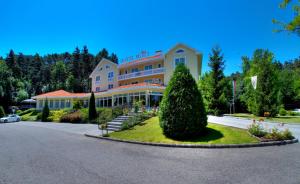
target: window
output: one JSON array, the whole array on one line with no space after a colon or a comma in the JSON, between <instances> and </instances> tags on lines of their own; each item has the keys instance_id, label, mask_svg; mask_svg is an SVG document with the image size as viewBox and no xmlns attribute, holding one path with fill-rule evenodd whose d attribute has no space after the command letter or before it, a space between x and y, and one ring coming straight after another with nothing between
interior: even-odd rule
<instances>
[{"instance_id":1,"label":"window","mask_svg":"<svg viewBox=\"0 0 300 184\"><path fill-rule=\"evenodd\" d=\"M143 68L146 70L151 70L152 69L152 65L148 65Z\"/></svg>"},{"instance_id":2,"label":"window","mask_svg":"<svg viewBox=\"0 0 300 184\"><path fill-rule=\"evenodd\" d=\"M114 76L114 72L109 72L108 75L108 81L112 81Z\"/></svg>"},{"instance_id":3,"label":"window","mask_svg":"<svg viewBox=\"0 0 300 184\"><path fill-rule=\"evenodd\" d=\"M153 80L152 79L148 79L143 82L149 83L153 83Z\"/></svg>"},{"instance_id":4,"label":"window","mask_svg":"<svg viewBox=\"0 0 300 184\"><path fill-rule=\"evenodd\" d=\"M49 108L53 108L53 100L50 100L49 103Z\"/></svg>"},{"instance_id":5,"label":"window","mask_svg":"<svg viewBox=\"0 0 300 184\"><path fill-rule=\"evenodd\" d=\"M131 73L138 72L138 68L133 68L131 71Z\"/></svg>"},{"instance_id":6,"label":"window","mask_svg":"<svg viewBox=\"0 0 300 184\"><path fill-rule=\"evenodd\" d=\"M102 67L98 69L100 70L98 71L102 71Z\"/></svg>"},{"instance_id":7,"label":"window","mask_svg":"<svg viewBox=\"0 0 300 184\"><path fill-rule=\"evenodd\" d=\"M113 88L113 84L109 84L108 87L108 89L112 89Z\"/></svg>"},{"instance_id":8,"label":"window","mask_svg":"<svg viewBox=\"0 0 300 184\"><path fill-rule=\"evenodd\" d=\"M56 100L55 103L55 108L59 108L59 100Z\"/></svg>"},{"instance_id":9,"label":"window","mask_svg":"<svg viewBox=\"0 0 300 184\"><path fill-rule=\"evenodd\" d=\"M181 57L179 58L175 58L175 67L179 64L185 64L186 60L185 62L185 57Z\"/></svg>"},{"instance_id":10,"label":"window","mask_svg":"<svg viewBox=\"0 0 300 184\"><path fill-rule=\"evenodd\" d=\"M60 106L61 108L65 108L65 100L61 100L61 105Z\"/></svg>"},{"instance_id":11,"label":"window","mask_svg":"<svg viewBox=\"0 0 300 184\"><path fill-rule=\"evenodd\" d=\"M106 69L110 69L110 66L108 65L106 65Z\"/></svg>"},{"instance_id":12,"label":"window","mask_svg":"<svg viewBox=\"0 0 300 184\"><path fill-rule=\"evenodd\" d=\"M96 92L100 92L100 87L96 87Z\"/></svg>"},{"instance_id":13,"label":"window","mask_svg":"<svg viewBox=\"0 0 300 184\"><path fill-rule=\"evenodd\" d=\"M100 84L101 77L100 76L96 76L96 81L95 82L96 84Z\"/></svg>"},{"instance_id":14,"label":"window","mask_svg":"<svg viewBox=\"0 0 300 184\"><path fill-rule=\"evenodd\" d=\"M69 108L70 106L70 100L66 100L66 108Z\"/></svg>"},{"instance_id":15,"label":"window","mask_svg":"<svg viewBox=\"0 0 300 184\"><path fill-rule=\"evenodd\" d=\"M43 108L43 100L40 100L39 103L39 107L42 108Z\"/></svg>"},{"instance_id":16,"label":"window","mask_svg":"<svg viewBox=\"0 0 300 184\"><path fill-rule=\"evenodd\" d=\"M178 53L183 53L185 51L183 49L179 49L175 52Z\"/></svg>"}]
</instances>

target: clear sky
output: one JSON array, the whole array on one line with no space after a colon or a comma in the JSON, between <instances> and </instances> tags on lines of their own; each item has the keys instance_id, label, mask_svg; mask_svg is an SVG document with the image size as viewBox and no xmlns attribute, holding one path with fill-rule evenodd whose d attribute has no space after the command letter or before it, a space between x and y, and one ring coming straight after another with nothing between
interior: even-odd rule
<instances>
[{"instance_id":1,"label":"clear sky","mask_svg":"<svg viewBox=\"0 0 300 184\"><path fill-rule=\"evenodd\" d=\"M76 46L82 47L87 45L91 53L96 54L101 48L105 47L111 52L115 52L120 58L135 55L142 50L147 50L151 52L158 50L166 51L176 43L181 42L191 46L204 54L203 71L207 71L208 54L213 46L217 44L223 49L226 62L225 74L228 74L240 70L241 62L241 56L250 56L256 48L266 48L275 53L276 59L283 61L300 56L300 37L292 34L282 33L273 33L272 30L277 27L272 24L272 19L288 20L292 15L291 11L278 9L278 5L281 0L192 0L143 0L86 0L82 1L76 0L25 0L0 0L0 55L5 57L11 48L17 53L32 54L39 53L43 55L49 53L73 52Z\"/></svg>"}]
</instances>

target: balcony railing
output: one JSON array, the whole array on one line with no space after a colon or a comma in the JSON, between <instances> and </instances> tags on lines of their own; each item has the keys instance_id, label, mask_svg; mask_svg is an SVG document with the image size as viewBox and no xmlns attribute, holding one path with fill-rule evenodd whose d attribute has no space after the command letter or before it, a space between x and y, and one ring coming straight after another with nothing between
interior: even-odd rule
<instances>
[{"instance_id":1,"label":"balcony railing","mask_svg":"<svg viewBox=\"0 0 300 184\"><path fill-rule=\"evenodd\" d=\"M163 74L165 70L165 68L155 68L157 69L145 70L137 72L130 73L128 74L120 75L118 76L118 80L123 80L135 78L141 77L154 75L159 74Z\"/></svg>"}]
</instances>

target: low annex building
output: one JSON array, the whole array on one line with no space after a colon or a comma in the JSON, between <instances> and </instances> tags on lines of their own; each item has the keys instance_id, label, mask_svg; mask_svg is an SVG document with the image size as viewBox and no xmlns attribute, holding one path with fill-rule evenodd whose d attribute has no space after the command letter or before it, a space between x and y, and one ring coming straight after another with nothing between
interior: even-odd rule
<instances>
[{"instance_id":1,"label":"low annex building","mask_svg":"<svg viewBox=\"0 0 300 184\"><path fill-rule=\"evenodd\" d=\"M158 106L166 86L167 85L176 66L180 63L184 63L190 71L193 77L197 80L201 74L202 60L203 55L194 49L184 44L179 43L164 54L162 51L158 51L154 54L149 56L147 52L143 52L134 59L132 57L123 62L119 65L107 59L102 59L92 72L89 77L91 80L91 91L95 92L96 107L110 107L127 105L131 106L134 101L142 101L146 107L151 107ZM49 109L71 108L74 100L81 100L86 108L90 97L90 93L72 93L62 90L54 91L31 97L37 101L36 106L37 109L42 109L45 103L46 97L48 100Z\"/></svg>"}]
</instances>

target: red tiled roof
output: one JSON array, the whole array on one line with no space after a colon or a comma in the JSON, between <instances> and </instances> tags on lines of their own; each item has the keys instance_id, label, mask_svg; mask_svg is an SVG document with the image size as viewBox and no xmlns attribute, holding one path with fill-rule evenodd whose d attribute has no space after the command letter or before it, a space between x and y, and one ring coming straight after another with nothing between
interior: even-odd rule
<instances>
[{"instance_id":1,"label":"red tiled roof","mask_svg":"<svg viewBox=\"0 0 300 184\"><path fill-rule=\"evenodd\" d=\"M90 93L71 93L64 90L58 90L56 91L50 92L42 94L35 96L35 98L38 97L81 97L86 95Z\"/></svg>"}]
</instances>

